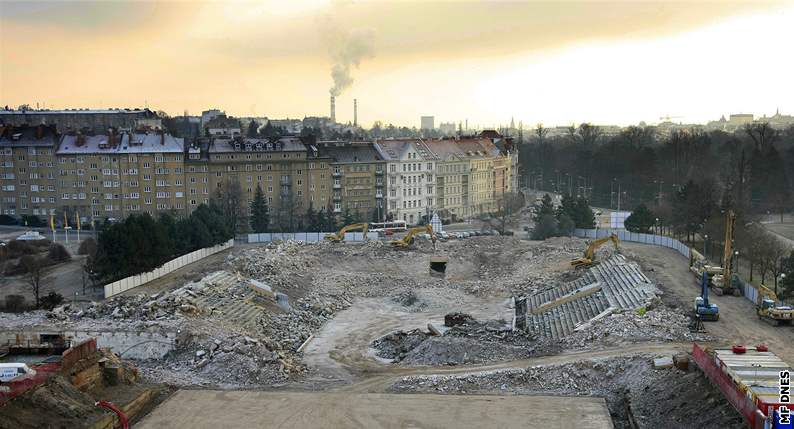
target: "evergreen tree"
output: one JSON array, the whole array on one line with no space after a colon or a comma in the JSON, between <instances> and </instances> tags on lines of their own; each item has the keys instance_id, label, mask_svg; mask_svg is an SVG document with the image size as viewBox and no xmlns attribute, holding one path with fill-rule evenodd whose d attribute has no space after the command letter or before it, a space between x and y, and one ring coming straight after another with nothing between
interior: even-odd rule
<instances>
[{"instance_id":1,"label":"evergreen tree","mask_svg":"<svg viewBox=\"0 0 794 429\"><path fill-rule=\"evenodd\" d=\"M349 225L353 223L355 223L355 218L348 208L345 208L344 212L343 213L343 217L342 221L344 225Z\"/></svg>"},{"instance_id":2,"label":"evergreen tree","mask_svg":"<svg viewBox=\"0 0 794 429\"><path fill-rule=\"evenodd\" d=\"M649 210L645 204L640 204L635 208L630 216L625 220L624 224L626 229L631 232L642 233L650 233L651 228L655 222L655 215Z\"/></svg>"},{"instance_id":3,"label":"evergreen tree","mask_svg":"<svg viewBox=\"0 0 794 429\"><path fill-rule=\"evenodd\" d=\"M253 201L252 200L250 211L250 224L251 228L254 233L263 233L268 231L269 221L269 216L267 204L261 186L257 184Z\"/></svg>"},{"instance_id":4,"label":"evergreen tree","mask_svg":"<svg viewBox=\"0 0 794 429\"><path fill-rule=\"evenodd\" d=\"M305 216L305 224L307 232L318 232L317 218L317 214L313 208L313 204L310 203Z\"/></svg>"},{"instance_id":5,"label":"evergreen tree","mask_svg":"<svg viewBox=\"0 0 794 429\"><path fill-rule=\"evenodd\" d=\"M327 228L328 219L324 208L321 207L317 212L316 219L316 224L317 232L331 232Z\"/></svg>"},{"instance_id":6,"label":"evergreen tree","mask_svg":"<svg viewBox=\"0 0 794 429\"><path fill-rule=\"evenodd\" d=\"M248 125L247 136L247 137L252 138L254 138L258 136L258 124L253 120L252 119Z\"/></svg>"},{"instance_id":7,"label":"evergreen tree","mask_svg":"<svg viewBox=\"0 0 794 429\"><path fill-rule=\"evenodd\" d=\"M544 216L548 215L549 216L554 216L555 212L551 196L549 194L545 194L542 199L540 207L536 210L535 217L536 222Z\"/></svg>"}]
</instances>

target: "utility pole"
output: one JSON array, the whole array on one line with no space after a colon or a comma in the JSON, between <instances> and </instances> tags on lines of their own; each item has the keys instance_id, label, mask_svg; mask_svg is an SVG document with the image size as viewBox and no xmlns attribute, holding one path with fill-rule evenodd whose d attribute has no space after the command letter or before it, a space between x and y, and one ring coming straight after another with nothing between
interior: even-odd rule
<instances>
[{"instance_id":1,"label":"utility pole","mask_svg":"<svg viewBox=\"0 0 794 429\"><path fill-rule=\"evenodd\" d=\"M618 182L618 186L617 205L617 211L620 212L621 210L621 186L620 182Z\"/></svg>"}]
</instances>

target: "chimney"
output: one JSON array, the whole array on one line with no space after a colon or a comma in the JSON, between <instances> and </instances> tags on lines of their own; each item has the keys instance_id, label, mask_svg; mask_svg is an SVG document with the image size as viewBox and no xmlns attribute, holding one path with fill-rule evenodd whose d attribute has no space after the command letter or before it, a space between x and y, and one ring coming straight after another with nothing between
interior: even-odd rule
<instances>
[{"instance_id":1,"label":"chimney","mask_svg":"<svg viewBox=\"0 0 794 429\"><path fill-rule=\"evenodd\" d=\"M110 147L115 148L117 144L116 143L116 136L113 128L109 128L108 131L108 143Z\"/></svg>"},{"instance_id":2,"label":"chimney","mask_svg":"<svg viewBox=\"0 0 794 429\"><path fill-rule=\"evenodd\" d=\"M164 146L165 144L165 134L163 130L160 130L160 144Z\"/></svg>"},{"instance_id":3,"label":"chimney","mask_svg":"<svg viewBox=\"0 0 794 429\"><path fill-rule=\"evenodd\" d=\"M78 147L82 147L85 143L85 138L84 134L81 133L83 132L78 132L76 142L76 146Z\"/></svg>"},{"instance_id":4,"label":"chimney","mask_svg":"<svg viewBox=\"0 0 794 429\"><path fill-rule=\"evenodd\" d=\"M354 107L353 105L354 111L354 115L353 126L356 127L357 125L357 99L354 99Z\"/></svg>"},{"instance_id":5,"label":"chimney","mask_svg":"<svg viewBox=\"0 0 794 429\"><path fill-rule=\"evenodd\" d=\"M36 129L36 138L41 140L44 134L44 129L43 125L38 125Z\"/></svg>"},{"instance_id":6,"label":"chimney","mask_svg":"<svg viewBox=\"0 0 794 429\"><path fill-rule=\"evenodd\" d=\"M330 99L330 120L332 124L336 124L335 107L335 96L331 94Z\"/></svg>"}]
</instances>

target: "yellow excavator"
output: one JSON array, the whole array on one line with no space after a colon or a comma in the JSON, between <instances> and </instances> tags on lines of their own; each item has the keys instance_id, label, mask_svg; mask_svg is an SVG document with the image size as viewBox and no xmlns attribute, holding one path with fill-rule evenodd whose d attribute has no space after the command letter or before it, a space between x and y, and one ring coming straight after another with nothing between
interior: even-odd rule
<instances>
[{"instance_id":1,"label":"yellow excavator","mask_svg":"<svg viewBox=\"0 0 794 429\"><path fill-rule=\"evenodd\" d=\"M343 227L335 234L329 234L325 236L325 240L327 240L336 243L344 241L345 233L350 232L361 230L364 234L365 240L367 235L368 229L368 223L355 223Z\"/></svg>"},{"instance_id":2,"label":"yellow excavator","mask_svg":"<svg viewBox=\"0 0 794 429\"><path fill-rule=\"evenodd\" d=\"M394 240L390 241L391 245L398 248L406 248L413 244L415 235L421 233L427 233L433 236L433 231L432 226L428 224L423 226L416 227L409 229L406 235L402 239L398 240Z\"/></svg>"},{"instance_id":3,"label":"yellow excavator","mask_svg":"<svg viewBox=\"0 0 794 429\"><path fill-rule=\"evenodd\" d=\"M794 307L790 306L777 306L778 299L775 293L764 285L760 285L758 289L758 300L756 309L759 317L764 321L775 326L782 324L791 324L794 319Z\"/></svg>"},{"instance_id":4,"label":"yellow excavator","mask_svg":"<svg viewBox=\"0 0 794 429\"><path fill-rule=\"evenodd\" d=\"M610 241L615 245L615 250L619 250L619 238L613 234L612 235L594 240L590 243L584 253L583 257L572 260L571 265L575 267L588 267L597 263L595 259L596 257L595 251L604 244Z\"/></svg>"}]
</instances>

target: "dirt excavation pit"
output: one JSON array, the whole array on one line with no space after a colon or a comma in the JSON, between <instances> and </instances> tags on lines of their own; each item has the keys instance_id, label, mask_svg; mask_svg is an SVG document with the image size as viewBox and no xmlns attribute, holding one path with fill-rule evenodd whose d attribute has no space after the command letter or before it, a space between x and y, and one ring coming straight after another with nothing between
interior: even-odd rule
<instances>
[{"instance_id":1,"label":"dirt excavation pit","mask_svg":"<svg viewBox=\"0 0 794 429\"><path fill-rule=\"evenodd\" d=\"M605 397L616 429L628 429L632 427L630 420L635 421L638 429L673 428L739 429L745 427L742 418L701 373L691 367L686 371L675 368L655 369L652 362L654 355L636 355L626 357L584 360L563 364L478 372L458 375L424 375L403 377L387 389L392 392L403 393L429 393L459 395L495 394L500 395L541 395L594 396Z\"/></svg>"}]
</instances>

